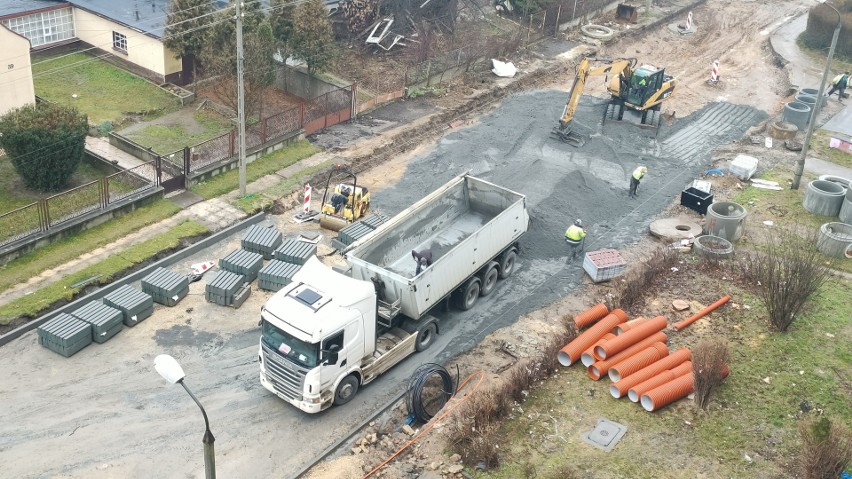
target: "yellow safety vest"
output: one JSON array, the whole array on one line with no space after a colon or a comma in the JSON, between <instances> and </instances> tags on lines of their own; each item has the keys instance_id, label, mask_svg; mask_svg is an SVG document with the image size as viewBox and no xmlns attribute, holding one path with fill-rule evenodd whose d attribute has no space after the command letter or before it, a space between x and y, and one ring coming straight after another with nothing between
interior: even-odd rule
<instances>
[{"instance_id":1,"label":"yellow safety vest","mask_svg":"<svg viewBox=\"0 0 852 479\"><path fill-rule=\"evenodd\" d=\"M565 237L571 240L575 241L579 241L583 239L586 235L585 231L582 228L575 225L571 225L565 232Z\"/></svg>"},{"instance_id":2,"label":"yellow safety vest","mask_svg":"<svg viewBox=\"0 0 852 479\"><path fill-rule=\"evenodd\" d=\"M632 175L636 180L640 180L644 177L645 173L642 169L641 167L637 167L634 171Z\"/></svg>"}]
</instances>

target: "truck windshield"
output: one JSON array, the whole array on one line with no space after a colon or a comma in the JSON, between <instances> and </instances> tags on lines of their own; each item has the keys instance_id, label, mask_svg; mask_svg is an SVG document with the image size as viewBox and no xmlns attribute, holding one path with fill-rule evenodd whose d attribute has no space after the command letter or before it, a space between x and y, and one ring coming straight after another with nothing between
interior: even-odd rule
<instances>
[{"instance_id":1,"label":"truck windshield","mask_svg":"<svg viewBox=\"0 0 852 479\"><path fill-rule=\"evenodd\" d=\"M269 347L277 351L290 360L308 368L312 368L317 366L318 362L319 344L307 343L300 340L264 320L262 324L262 341Z\"/></svg>"}]
</instances>

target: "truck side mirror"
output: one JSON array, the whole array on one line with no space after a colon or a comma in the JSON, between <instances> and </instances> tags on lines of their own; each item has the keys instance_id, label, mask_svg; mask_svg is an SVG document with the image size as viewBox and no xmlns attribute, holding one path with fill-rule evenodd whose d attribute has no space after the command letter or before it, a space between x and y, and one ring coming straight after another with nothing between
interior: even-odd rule
<instances>
[{"instance_id":1,"label":"truck side mirror","mask_svg":"<svg viewBox=\"0 0 852 479\"><path fill-rule=\"evenodd\" d=\"M333 365L337 363L339 358L338 357L338 353L341 348L338 344L333 344L329 346L328 350L323 351L325 354L325 359L324 364Z\"/></svg>"}]
</instances>

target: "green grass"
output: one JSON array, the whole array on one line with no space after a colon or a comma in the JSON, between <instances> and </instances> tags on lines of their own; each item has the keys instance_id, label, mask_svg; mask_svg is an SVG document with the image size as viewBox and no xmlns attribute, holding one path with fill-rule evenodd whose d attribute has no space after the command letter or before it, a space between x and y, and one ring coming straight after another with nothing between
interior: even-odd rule
<instances>
[{"instance_id":1,"label":"green grass","mask_svg":"<svg viewBox=\"0 0 852 479\"><path fill-rule=\"evenodd\" d=\"M847 168L852 168L852 154L846 153L836 148L829 148L830 135L826 130L818 129L813 132L808 152L810 156L816 157Z\"/></svg>"},{"instance_id":2,"label":"green grass","mask_svg":"<svg viewBox=\"0 0 852 479\"><path fill-rule=\"evenodd\" d=\"M65 276L61 280L40 289L34 293L20 298L0 307L0 325L6 325L16 318L22 316L35 316L58 300L64 299L70 301L78 294L85 285L74 288L72 285L100 275L92 284L108 284L121 272L155 257L158 253L178 247L182 239L208 233L207 227L193 221L186 221L166 232L144 242L112 255L107 259L75 273Z\"/></svg>"},{"instance_id":3,"label":"green grass","mask_svg":"<svg viewBox=\"0 0 852 479\"><path fill-rule=\"evenodd\" d=\"M66 56L62 55L53 57L35 57L33 64L33 75L36 95L63 105L72 105L89 116L89 124L98 124L107 120L119 124L126 113L136 113L148 116L175 110L179 107L175 97L143 79L101 60L84 53L75 53ZM78 98L71 98L74 93Z\"/></svg>"},{"instance_id":4,"label":"green grass","mask_svg":"<svg viewBox=\"0 0 852 479\"><path fill-rule=\"evenodd\" d=\"M194 118L199 127L190 132L182 125L178 124L163 125L159 124L150 125L142 129L125 134L130 139L143 146L152 148L155 152L162 154L171 153L182 148L195 145L212 138L217 137L233 129L233 123L219 115L205 110L194 112Z\"/></svg>"},{"instance_id":5,"label":"green grass","mask_svg":"<svg viewBox=\"0 0 852 479\"><path fill-rule=\"evenodd\" d=\"M305 179L311 176L315 173L330 166L335 160L328 160L318 165L301 171L299 175L277 183L273 186L254 194L248 195L237 200L235 205L244 211L248 214L254 214L263 210L271 206L277 199L290 193L296 186L304 183Z\"/></svg>"},{"instance_id":6,"label":"green grass","mask_svg":"<svg viewBox=\"0 0 852 479\"><path fill-rule=\"evenodd\" d=\"M16 284L24 282L44 271L65 263L71 258L75 258L127 235L147 225L166 219L180 211L180 207L167 200L160 200L149 205L144 206L131 213L111 220L103 224L31 252L0 267L0 292Z\"/></svg>"},{"instance_id":7,"label":"green grass","mask_svg":"<svg viewBox=\"0 0 852 479\"><path fill-rule=\"evenodd\" d=\"M246 166L246 172L247 184L266 175L273 173L289 166L320 151L320 149L306 140L302 140L259 158ZM217 197L237 189L239 185L239 171L235 169L216 176L193 187L192 190L206 199Z\"/></svg>"},{"instance_id":8,"label":"green grass","mask_svg":"<svg viewBox=\"0 0 852 479\"><path fill-rule=\"evenodd\" d=\"M852 340L852 281L833 279L816 295L786 333L769 333L765 308L748 292L730 284L724 285L738 303L750 305L750 309L731 310L705 320L719 323L712 336L724 335L732 346L731 374L712 398L709 411L699 411L692 402L685 399L652 414L625 399L615 400L607 392L610 381L590 382L582 367L566 368L533 392L514 418L504 423L501 432L502 467L476 477L518 478L527 463L533 463L539 477L552 477L547 472L569 467L584 478L582 471L594 471L594 478L648 477L663 478L700 477L786 477L787 465L797 452L798 437L796 431L803 402L842 424L852 425L852 409L849 404L852 358L848 345ZM591 430L599 416L627 425L629 431L613 451L606 455L579 440L579 433ZM676 346L695 333L688 329L670 336ZM743 459L747 453L753 461Z\"/></svg>"}]
</instances>

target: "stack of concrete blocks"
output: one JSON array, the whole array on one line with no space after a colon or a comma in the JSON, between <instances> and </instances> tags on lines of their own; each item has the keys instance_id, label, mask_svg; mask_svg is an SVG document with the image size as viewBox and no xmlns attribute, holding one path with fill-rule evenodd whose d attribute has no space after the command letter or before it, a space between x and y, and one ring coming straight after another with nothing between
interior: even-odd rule
<instances>
[{"instance_id":1,"label":"stack of concrete blocks","mask_svg":"<svg viewBox=\"0 0 852 479\"><path fill-rule=\"evenodd\" d=\"M259 276L258 287L265 290L272 291L278 291L291 282L294 275L302 267L299 265L277 260L271 261L259 271Z\"/></svg>"},{"instance_id":2,"label":"stack of concrete blocks","mask_svg":"<svg viewBox=\"0 0 852 479\"><path fill-rule=\"evenodd\" d=\"M135 289L128 285L125 285L102 298L104 303L123 312L123 323L127 326L134 326L148 317L153 313L153 299L151 295Z\"/></svg>"},{"instance_id":3,"label":"stack of concrete blocks","mask_svg":"<svg viewBox=\"0 0 852 479\"><path fill-rule=\"evenodd\" d=\"M235 249L219 261L219 269L242 275L244 276L246 282L251 282L255 280L263 265L263 255L242 249Z\"/></svg>"},{"instance_id":4,"label":"stack of concrete blocks","mask_svg":"<svg viewBox=\"0 0 852 479\"><path fill-rule=\"evenodd\" d=\"M275 249L283 243L283 235L273 227L267 227L259 225L251 225L248 229L241 242L242 249L262 255L264 259L272 259Z\"/></svg>"},{"instance_id":5,"label":"stack of concrete blocks","mask_svg":"<svg viewBox=\"0 0 852 479\"><path fill-rule=\"evenodd\" d=\"M212 280L206 285L205 294L206 300L223 306L232 306L238 309L248 297L251 290L243 275L224 270L220 270Z\"/></svg>"},{"instance_id":6,"label":"stack of concrete blocks","mask_svg":"<svg viewBox=\"0 0 852 479\"><path fill-rule=\"evenodd\" d=\"M279 247L274 252L274 259L285 262L300 265L304 265L308 259L316 254L317 248L316 244L295 240L287 240Z\"/></svg>"},{"instance_id":7,"label":"stack of concrete blocks","mask_svg":"<svg viewBox=\"0 0 852 479\"><path fill-rule=\"evenodd\" d=\"M171 307L176 305L180 300L187 296L189 289L189 278L185 275L181 275L165 268L158 267L141 281L143 292L149 294L155 302Z\"/></svg>"},{"instance_id":8,"label":"stack of concrete blocks","mask_svg":"<svg viewBox=\"0 0 852 479\"><path fill-rule=\"evenodd\" d=\"M613 249L605 249L586 253L583 264L583 268L589 275L594 282L600 282L612 279L620 275L626 269L627 263L618 251Z\"/></svg>"},{"instance_id":9,"label":"stack of concrete blocks","mask_svg":"<svg viewBox=\"0 0 852 479\"><path fill-rule=\"evenodd\" d=\"M57 317L40 326L37 331L39 344L65 357L69 357L92 343L92 327L90 324L80 320L66 313L60 313Z\"/></svg>"},{"instance_id":10,"label":"stack of concrete blocks","mask_svg":"<svg viewBox=\"0 0 852 479\"><path fill-rule=\"evenodd\" d=\"M363 220L354 223L340 230L336 242L344 246L350 245L370 233L388 220L388 217L380 214L375 214Z\"/></svg>"},{"instance_id":11,"label":"stack of concrete blocks","mask_svg":"<svg viewBox=\"0 0 852 479\"><path fill-rule=\"evenodd\" d=\"M123 312L115 308L106 305L99 301L91 301L82 307L70 313L70 315L91 325L92 329L92 339L98 343L104 343L119 332L122 328L123 318Z\"/></svg>"}]
</instances>

